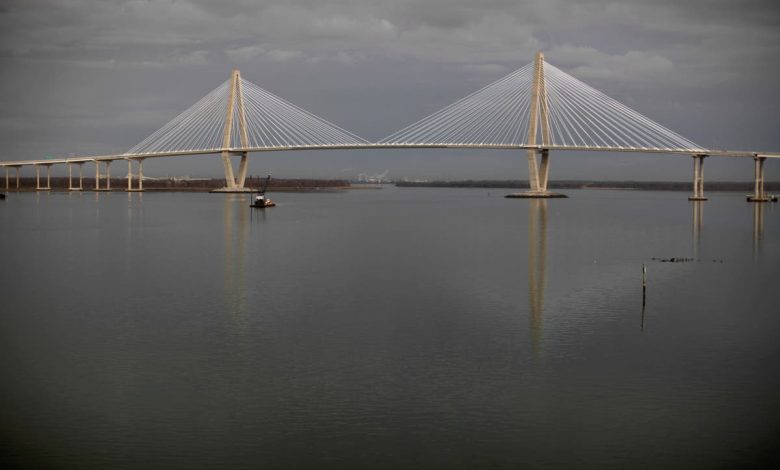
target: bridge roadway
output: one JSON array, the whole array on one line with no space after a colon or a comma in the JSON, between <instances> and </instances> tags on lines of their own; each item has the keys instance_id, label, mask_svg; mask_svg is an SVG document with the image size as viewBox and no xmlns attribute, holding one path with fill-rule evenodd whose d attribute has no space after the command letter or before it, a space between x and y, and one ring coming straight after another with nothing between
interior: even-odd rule
<instances>
[{"instance_id":1,"label":"bridge roadway","mask_svg":"<svg viewBox=\"0 0 780 470\"><path fill-rule=\"evenodd\" d=\"M225 152L235 155L245 155L252 152L326 150L399 149L430 148L519 150L534 151L575 151L598 152L649 153L688 155L694 157L694 193L690 200L706 200L703 194L703 158L711 156L741 158L752 158L755 162L755 189L750 201L763 202L773 198L764 192L764 161L768 158L780 158L780 153L769 152L696 149L668 149L637 147L616 147L531 145L461 144L393 143L368 143L362 144L281 146L277 147L242 147L151 153L131 153L90 156L78 156L32 160L0 161L0 166L5 169L6 190L10 190L9 169L16 168L16 189L19 189L19 170L25 166L34 166L38 171L41 166L48 168L47 184L44 188L40 184L40 173L37 171L37 190L50 190L50 169L52 165L63 164L69 165L69 178L73 179L70 165L80 165L79 187L74 187L71 182L69 190L83 190L81 168L84 163L94 163L96 167L96 189L99 189L100 173L100 163L106 164L106 189L110 189L110 175L108 167L111 162L124 160L128 162L128 190L142 190L143 169L142 165L143 159L185 156L217 154ZM137 176L140 186L136 189L132 189L132 176ZM134 160L139 166L138 173L133 174L131 164Z\"/></svg>"}]
</instances>

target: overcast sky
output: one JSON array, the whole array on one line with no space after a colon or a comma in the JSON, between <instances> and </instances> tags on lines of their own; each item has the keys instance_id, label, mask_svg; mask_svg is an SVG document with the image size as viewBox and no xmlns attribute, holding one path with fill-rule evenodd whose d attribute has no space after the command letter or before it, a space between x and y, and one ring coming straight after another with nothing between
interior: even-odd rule
<instances>
[{"instance_id":1,"label":"overcast sky","mask_svg":"<svg viewBox=\"0 0 780 470\"><path fill-rule=\"evenodd\" d=\"M232 68L239 68L246 79L369 140L378 140L530 62L538 49L544 52L548 62L706 148L780 151L780 3L776 0L319 0L260 1L156 0L0 0L0 160L123 153L227 79ZM249 173L312 177L346 177L389 170L389 177L444 178L528 178L524 152L513 151L382 150L341 152L329 151L252 154ZM690 157L628 154L553 153L551 179L606 179L687 180L693 175ZM147 160L145 170L153 176L220 176L222 168L217 156L202 156ZM752 180L752 162L710 157L705 166L706 180ZM780 161L767 162L767 179L780 179Z\"/></svg>"}]
</instances>

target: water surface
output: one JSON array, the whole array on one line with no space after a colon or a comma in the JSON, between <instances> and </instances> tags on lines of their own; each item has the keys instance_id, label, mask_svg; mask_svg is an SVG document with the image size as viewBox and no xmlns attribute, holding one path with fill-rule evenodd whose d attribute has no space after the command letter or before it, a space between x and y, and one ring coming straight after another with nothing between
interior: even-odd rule
<instances>
[{"instance_id":1,"label":"water surface","mask_svg":"<svg viewBox=\"0 0 780 470\"><path fill-rule=\"evenodd\" d=\"M502 190L391 188L330 193L273 193L277 208L251 211L245 196L192 193L12 193L0 205L0 448L3 462L34 468L689 468L733 467L770 461L780 429L779 320L780 213L774 205L748 205L740 193L711 193L708 203L689 203L683 193L634 191L568 191L569 200L534 201L504 199ZM647 300L642 307L642 264L648 269ZM659 261L670 257L695 259L682 264Z\"/></svg>"}]
</instances>

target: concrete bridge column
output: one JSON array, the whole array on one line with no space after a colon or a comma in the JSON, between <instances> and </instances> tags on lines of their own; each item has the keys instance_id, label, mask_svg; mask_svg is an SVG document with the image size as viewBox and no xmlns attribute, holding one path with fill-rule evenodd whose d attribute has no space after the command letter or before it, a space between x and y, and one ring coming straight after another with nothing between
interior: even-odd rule
<instances>
[{"instance_id":1,"label":"concrete bridge column","mask_svg":"<svg viewBox=\"0 0 780 470\"><path fill-rule=\"evenodd\" d=\"M18 192L20 189L20 166L17 166L15 167L16 171L16 191Z\"/></svg>"},{"instance_id":2,"label":"concrete bridge column","mask_svg":"<svg viewBox=\"0 0 780 470\"><path fill-rule=\"evenodd\" d=\"M51 189L50 183L51 173L51 164L43 164L47 169L47 176L46 187L42 187L40 183L40 165L36 165L36 191L47 191Z\"/></svg>"},{"instance_id":3,"label":"concrete bridge column","mask_svg":"<svg viewBox=\"0 0 780 470\"><path fill-rule=\"evenodd\" d=\"M100 168L101 161L95 160L96 171L95 182L95 191L111 191L110 182L110 160L104 161L106 168L104 176L106 181L105 187L103 188L100 187L100 181L101 177Z\"/></svg>"},{"instance_id":4,"label":"concrete bridge column","mask_svg":"<svg viewBox=\"0 0 780 470\"><path fill-rule=\"evenodd\" d=\"M139 181L138 185L138 189L139 191L143 191L143 163L144 159L139 159L138 161L139 165L138 176Z\"/></svg>"},{"instance_id":5,"label":"concrete bridge column","mask_svg":"<svg viewBox=\"0 0 780 470\"><path fill-rule=\"evenodd\" d=\"M132 191L132 175L133 177L132 170L132 161L131 159L127 159L128 172L127 173L127 190L128 192Z\"/></svg>"},{"instance_id":6,"label":"concrete bridge column","mask_svg":"<svg viewBox=\"0 0 780 470\"><path fill-rule=\"evenodd\" d=\"M756 155L754 158L754 172L755 178L753 195L747 197L747 201L752 202L764 202L777 201L777 197L766 193L764 189L764 164L766 157Z\"/></svg>"},{"instance_id":7,"label":"concrete bridge column","mask_svg":"<svg viewBox=\"0 0 780 470\"><path fill-rule=\"evenodd\" d=\"M68 164L69 183L68 187L69 191L81 191L83 188L82 182L83 180L83 162L76 163L79 167L79 187L74 187L72 183L72 165L74 164L69 162Z\"/></svg>"},{"instance_id":8,"label":"concrete bridge column","mask_svg":"<svg viewBox=\"0 0 780 470\"><path fill-rule=\"evenodd\" d=\"M706 201L707 199L704 195L704 189L703 166L704 160L708 155L693 155L694 166L693 187L693 195L688 198L689 201Z\"/></svg>"},{"instance_id":9,"label":"concrete bridge column","mask_svg":"<svg viewBox=\"0 0 780 470\"><path fill-rule=\"evenodd\" d=\"M143 159L136 159L127 158L128 167L128 171L127 178L128 182L127 191L130 192L134 192L143 191ZM132 164L133 160L136 160L138 163L138 183L137 188L133 188L132 181L133 177L132 168Z\"/></svg>"},{"instance_id":10,"label":"concrete bridge column","mask_svg":"<svg viewBox=\"0 0 780 470\"><path fill-rule=\"evenodd\" d=\"M4 167L5 171L5 184L6 190L7 192L10 188L9 179L9 172L8 167Z\"/></svg>"}]
</instances>

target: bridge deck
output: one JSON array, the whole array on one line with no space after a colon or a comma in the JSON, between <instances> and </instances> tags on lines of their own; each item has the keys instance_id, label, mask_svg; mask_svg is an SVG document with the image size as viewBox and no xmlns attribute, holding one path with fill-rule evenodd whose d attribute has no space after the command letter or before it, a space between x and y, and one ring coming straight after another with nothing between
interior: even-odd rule
<instances>
[{"instance_id":1,"label":"bridge deck","mask_svg":"<svg viewBox=\"0 0 780 470\"><path fill-rule=\"evenodd\" d=\"M574 146L506 145L478 144L444 144L410 143L406 144L369 143L365 144L288 146L282 147L216 149L181 151L173 152L122 154L91 156L78 156L63 158L8 161L0 161L0 167L17 167L33 165L75 164L93 162L107 162L121 160L171 157L182 156L218 154L226 151L231 153L285 151L340 150L391 149L413 149L420 148L443 149L447 148L454 149L537 150L543 149L558 151L611 152L622 153L649 153L687 155L700 155L726 157L749 158L759 157L770 158L780 158L780 153L767 153L752 151L713 150L701 149L676 149L593 147Z\"/></svg>"}]
</instances>

